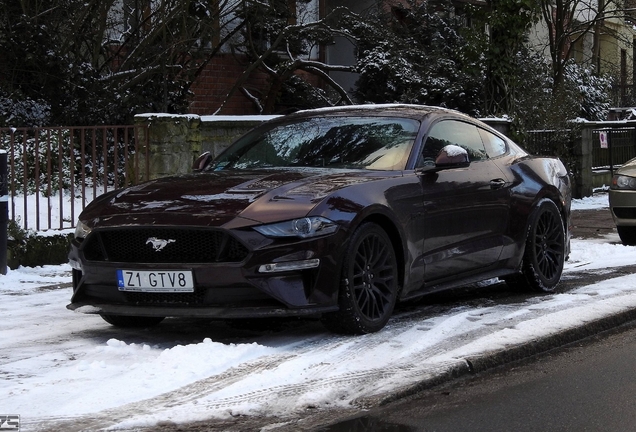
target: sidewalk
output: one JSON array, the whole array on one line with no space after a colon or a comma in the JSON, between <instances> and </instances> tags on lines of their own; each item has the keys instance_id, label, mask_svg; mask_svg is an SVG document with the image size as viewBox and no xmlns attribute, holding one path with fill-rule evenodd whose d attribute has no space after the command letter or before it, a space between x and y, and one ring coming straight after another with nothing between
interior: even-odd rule
<instances>
[{"instance_id":1,"label":"sidewalk","mask_svg":"<svg viewBox=\"0 0 636 432\"><path fill-rule=\"evenodd\" d=\"M609 208L601 208L603 209L581 210L573 210L571 215L572 233L572 238L601 238L612 233L616 233L616 227L613 221Z\"/></svg>"}]
</instances>

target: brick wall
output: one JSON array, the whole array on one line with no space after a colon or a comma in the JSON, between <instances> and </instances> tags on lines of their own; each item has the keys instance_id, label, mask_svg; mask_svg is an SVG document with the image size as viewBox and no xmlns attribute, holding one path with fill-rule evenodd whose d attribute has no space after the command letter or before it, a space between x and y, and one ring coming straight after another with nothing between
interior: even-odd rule
<instances>
[{"instance_id":1,"label":"brick wall","mask_svg":"<svg viewBox=\"0 0 636 432\"><path fill-rule=\"evenodd\" d=\"M211 115L220 107L225 97L241 76L248 63L241 63L236 56L229 54L217 54L193 84L191 88L193 94L189 110L190 114L205 115ZM236 91L230 100L218 114L227 115L239 115L258 114L256 107L242 92ZM257 94L258 89L266 88L268 77L264 72L255 71L244 86Z\"/></svg>"},{"instance_id":2,"label":"brick wall","mask_svg":"<svg viewBox=\"0 0 636 432\"><path fill-rule=\"evenodd\" d=\"M189 113L204 116L214 114L219 108L227 95L248 66L248 62L242 62L240 57L229 54L217 54L202 72L191 88L193 94L189 108ZM230 100L217 115L248 115L259 114L255 104L244 95L241 91L237 90ZM269 87L269 76L263 72L258 70L253 72L244 86L254 95L260 97L262 91L266 91ZM314 86L319 86L323 84L318 76L302 71L296 71L302 78ZM287 111L293 107L280 105L275 108L280 112ZM292 108L305 108L301 104Z\"/></svg>"}]
</instances>

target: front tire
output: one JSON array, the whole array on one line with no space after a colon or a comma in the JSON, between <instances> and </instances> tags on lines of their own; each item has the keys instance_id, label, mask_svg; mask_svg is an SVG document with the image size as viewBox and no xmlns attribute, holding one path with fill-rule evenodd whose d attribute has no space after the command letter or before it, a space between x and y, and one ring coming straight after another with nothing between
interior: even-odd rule
<instances>
[{"instance_id":1,"label":"front tire","mask_svg":"<svg viewBox=\"0 0 636 432\"><path fill-rule=\"evenodd\" d=\"M133 328L148 327L156 325L163 321L165 317L155 317L135 316L115 315L101 314L102 319L108 323L114 326L124 328Z\"/></svg>"},{"instance_id":2,"label":"front tire","mask_svg":"<svg viewBox=\"0 0 636 432\"><path fill-rule=\"evenodd\" d=\"M632 246L636 245L636 227L632 226L617 226L617 231L623 245Z\"/></svg>"},{"instance_id":3,"label":"front tire","mask_svg":"<svg viewBox=\"0 0 636 432\"><path fill-rule=\"evenodd\" d=\"M508 284L520 289L545 292L553 292L560 281L565 259L566 236L562 218L556 205L553 201L545 199L540 203L530 217L521 268L521 273L505 279Z\"/></svg>"},{"instance_id":4,"label":"front tire","mask_svg":"<svg viewBox=\"0 0 636 432\"><path fill-rule=\"evenodd\" d=\"M342 270L339 293L339 311L325 314L322 319L323 324L330 330L337 333L350 334L365 334L379 331L386 325L393 311L397 299L398 281L397 259L390 239L384 230L374 223L364 223L354 233L345 252Z\"/></svg>"}]
</instances>

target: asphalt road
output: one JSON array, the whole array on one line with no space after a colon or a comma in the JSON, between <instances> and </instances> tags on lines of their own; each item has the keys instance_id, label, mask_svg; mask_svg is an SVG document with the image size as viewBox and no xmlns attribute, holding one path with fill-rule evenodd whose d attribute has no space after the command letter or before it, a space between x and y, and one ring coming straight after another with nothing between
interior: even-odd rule
<instances>
[{"instance_id":1,"label":"asphalt road","mask_svg":"<svg viewBox=\"0 0 636 432\"><path fill-rule=\"evenodd\" d=\"M366 431L434 431L441 432L554 431L636 431L636 324L632 323L611 332L602 334L519 363L505 366L488 372L454 381L409 398L374 409L363 416L353 418L324 428L314 429L321 432Z\"/></svg>"}]
</instances>

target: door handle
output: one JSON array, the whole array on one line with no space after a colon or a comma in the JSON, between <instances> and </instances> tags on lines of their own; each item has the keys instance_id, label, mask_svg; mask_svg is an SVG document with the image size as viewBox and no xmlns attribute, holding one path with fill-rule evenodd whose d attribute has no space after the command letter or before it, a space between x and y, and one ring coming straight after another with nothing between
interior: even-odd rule
<instances>
[{"instance_id":1,"label":"door handle","mask_svg":"<svg viewBox=\"0 0 636 432\"><path fill-rule=\"evenodd\" d=\"M490 185L491 189L499 189L505 186L506 182L506 181L500 178L498 179L494 179L490 181Z\"/></svg>"}]
</instances>

